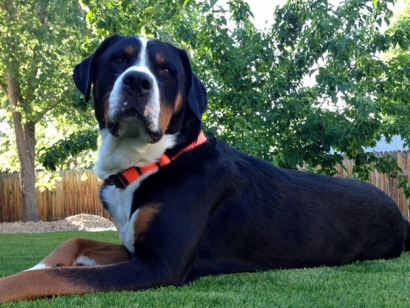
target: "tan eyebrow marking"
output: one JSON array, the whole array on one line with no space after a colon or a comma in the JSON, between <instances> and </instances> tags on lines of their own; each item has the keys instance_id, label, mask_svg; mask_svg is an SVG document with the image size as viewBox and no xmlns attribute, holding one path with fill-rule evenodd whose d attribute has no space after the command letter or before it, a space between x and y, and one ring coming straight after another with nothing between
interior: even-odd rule
<instances>
[{"instance_id":1,"label":"tan eyebrow marking","mask_svg":"<svg viewBox=\"0 0 410 308\"><path fill-rule=\"evenodd\" d=\"M127 46L124 50L124 52L130 55L133 55L134 53L134 48L131 46Z\"/></svg>"},{"instance_id":2,"label":"tan eyebrow marking","mask_svg":"<svg viewBox=\"0 0 410 308\"><path fill-rule=\"evenodd\" d=\"M160 65L164 63L165 61L164 57L160 54L157 54L155 58L157 63Z\"/></svg>"}]
</instances>

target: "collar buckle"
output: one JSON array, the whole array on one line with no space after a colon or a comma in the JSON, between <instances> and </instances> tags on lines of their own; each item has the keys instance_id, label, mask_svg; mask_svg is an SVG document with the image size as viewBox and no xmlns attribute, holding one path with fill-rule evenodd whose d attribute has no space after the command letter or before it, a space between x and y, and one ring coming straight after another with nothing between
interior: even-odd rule
<instances>
[{"instance_id":1,"label":"collar buckle","mask_svg":"<svg viewBox=\"0 0 410 308\"><path fill-rule=\"evenodd\" d=\"M129 185L129 183L127 179L123 176L121 172L118 173L110 176L104 181L104 185L115 185L115 187L123 189L127 186Z\"/></svg>"}]
</instances>

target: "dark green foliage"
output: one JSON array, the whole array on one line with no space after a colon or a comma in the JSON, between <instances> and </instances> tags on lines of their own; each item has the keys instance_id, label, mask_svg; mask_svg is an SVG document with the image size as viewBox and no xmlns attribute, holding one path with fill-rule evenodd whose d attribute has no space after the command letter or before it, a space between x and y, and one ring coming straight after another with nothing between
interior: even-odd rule
<instances>
[{"instance_id":1,"label":"dark green foliage","mask_svg":"<svg viewBox=\"0 0 410 308\"><path fill-rule=\"evenodd\" d=\"M77 156L82 152L86 150L97 150L98 131L94 130L84 130L70 135L65 138L60 140L51 147L43 148L38 151L38 161L48 170L52 171L56 171L59 164L64 163L69 157L73 157Z\"/></svg>"}]
</instances>

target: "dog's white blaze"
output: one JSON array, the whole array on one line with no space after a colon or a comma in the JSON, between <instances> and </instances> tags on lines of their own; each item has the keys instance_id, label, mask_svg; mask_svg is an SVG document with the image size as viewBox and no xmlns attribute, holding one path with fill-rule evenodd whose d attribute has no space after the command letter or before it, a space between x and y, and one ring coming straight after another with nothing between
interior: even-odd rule
<instances>
[{"instance_id":1,"label":"dog's white blaze","mask_svg":"<svg viewBox=\"0 0 410 308\"><path fill-rule=\"evenodd\" d=\"M98 265L96 261L92 259L87 257L87 256L80 255L73 264L75 266L77 265L92 266Z\"/></svg>"},{"instance_id":2,"label":"dog's white blaze","mask_svg":"<svg viewBox=\"0 0 410 308\"><path fill-rule=\"evenodd\" d=\"M142 37L138 37L138 39L141 43L142 44L142 48L140 54L140 61L142 66L148 66L146 65L148 61L147 54L147 44L149 40L149 39Z\"/></svg>"},{"instance_id":3,"label":"dog's white blaze","mask_svg":"<svg viewBox=\"0 0 410 308\"><path fill-rule=\"evenodd\" d=\"M134 191L138 188L142 180L158 171L154 171L145 174L136 181L132 183L124 189L116 188L114 185L105 187L101 195L102 200L107 204L114 223L116 227L123 245L132 253L134 253L134 232L135 226L134 226L139 210L136 211L130 216Z\"/></svg>"},{"instance_id":4,"label":"dog's white blaze","mask_svg":"<svg viewBox=\"0 0 410 308\"><path fill-rule=\"evenodd\" d=\"M26 270L24 271L38 270L43 269L50 268L50 267L43 263L40 263L38 264L33 267Z\"/></svg>"}]
</instances>

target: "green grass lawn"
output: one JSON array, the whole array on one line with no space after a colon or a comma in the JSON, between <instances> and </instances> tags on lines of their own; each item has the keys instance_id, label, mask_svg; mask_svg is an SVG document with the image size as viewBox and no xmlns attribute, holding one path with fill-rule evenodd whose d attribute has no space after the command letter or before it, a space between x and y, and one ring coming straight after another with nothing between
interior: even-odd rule
<instances>
[{"instance_id":1,"label":"green grass lawn","mask_svg":"<svg viewBox=\"0 0 410 308\"><path fill-rule=\"evenodd\" d=\"M2 307L108 307L245 307L404 307L410 307L410 253L405 253L399 259L356 263L345 266L329 268L325 267L312 269L285 270L206 277L183 287L167 287L143 291L100 294L91 294L79 296L67 296L10 304L6 304ZM71 231L40 234L0 234L0 276L8 275L28 268L34 265L63 241L71 237L84 237L118 243L118 235L114 232L105 232L95 233Z\"/></svg>"}]
</instances>

